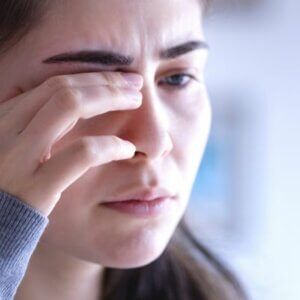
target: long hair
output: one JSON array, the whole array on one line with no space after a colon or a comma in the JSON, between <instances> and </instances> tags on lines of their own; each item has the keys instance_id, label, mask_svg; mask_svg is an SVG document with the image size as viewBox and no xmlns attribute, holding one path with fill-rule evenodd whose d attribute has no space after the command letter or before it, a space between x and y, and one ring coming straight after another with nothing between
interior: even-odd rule
<instances>
[{"instance_id":1,"label":"long hair","mask_svg":"<svg viewBox=\"0 0 300 300\"><path fill-rule=\"evenodd\" d=\"M233 273L205 246L194 236L188 227L184 216L181 220L174 235L165 250L160 257L153 262L145 266L131 269L121 269L105 268L104 272L103 287L101 300L119 300L123 299L134 300L234 300L246 300L248 298L242 286Z\"/></svg>"},{"instance_id":2,"label":"long hair","mask_svg":"<svg viewBox=\"0 0 300 300\"><path fill-rule=\"evenodd\" d=\"M155 261L143 267L127 269L104 268L104 275L102 283L102 295L101 300L216 300L244 300L248 298L241 285L233 273L226 265L194 236L188 226L183 216L165 250ZM40 21L50 0L0 0L0 57L13 46ZM204 10L209 0L201 0L201 9Z\"/></svg>"}]
</instances>

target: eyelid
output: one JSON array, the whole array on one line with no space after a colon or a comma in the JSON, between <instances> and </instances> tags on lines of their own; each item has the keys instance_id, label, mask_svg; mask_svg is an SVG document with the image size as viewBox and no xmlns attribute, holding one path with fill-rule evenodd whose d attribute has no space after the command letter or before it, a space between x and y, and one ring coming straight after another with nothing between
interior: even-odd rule
<instances>
[{"instance_id":1,"label":"eyelid","mask_svg":"<svg viewBox=\"0 0 300 300\"><path fill-rule=\"evenodd\" d=\"M191 75L195 74L199 72L200 71L195 68L187 67L183 67L179 68L174 68L169 70L171 71L164 72L162 76L162 77L166 77L178 74L191 74Z\"/></svg>"},{"instance_id":2,"label":"eyelid","mask_svg":"<svg viewBox=\"0 0 300 300\"><path fill-rule=\"evenodd\" d=\"M170 77L177 75L184 75L191 78L189 79L199 81L197 74L200 74L200 71L195 68L177 68L179 69L174 69L164 74L158 78L157 83L159 84L167 78Z\"/></svg>"},{"instance_id":3,"label":"eyelid","mask_svg":"<svg viewBox=\"0 0 300 300\"><path fill-rule=\"evenodd\" d=\"M175 74L168 76L165 77L158 82L158 86L160 86L167 90L169 90L172 92L178 92L183 91L189 87L191 85L193 80L195 81L196 80L193 75L184 73L175 73ZM184 76L188 78L188 80L186 83L177 85L175 84L169 84L166 79L167 78L174 76L175 76L178 75Z\"/></svg>"}]
</instances>

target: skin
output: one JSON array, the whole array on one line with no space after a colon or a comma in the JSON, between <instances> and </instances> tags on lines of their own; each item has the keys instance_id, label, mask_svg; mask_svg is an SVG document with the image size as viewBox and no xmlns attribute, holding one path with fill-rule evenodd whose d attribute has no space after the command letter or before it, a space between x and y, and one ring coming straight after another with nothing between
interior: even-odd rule
<instances>
[{"instance_id":1,"label":"skin","mask_svg":"<svg viewBox=\"0 0 300 300\"><path fill-rule=\"evenodd\" d=\"M150 263L160 256L165 249L186 209L194 180L206 145L211 123L211 109L203 77L207 56L207 49L196 50L174 59L160 60L157 55L159 50L193 39L205 40L202 25L201 12L198 1L174 0L159 1L121 0L98 1L92 0L53 1L42 23L35 28L0 60L0 68L7 71L0 73L0 103L22 92L27 92L54 75L90 72L116 71L116 68L101 67L84 64L41 64L42 59L64 52L86 49L105 49L134 56L133 66L122 68L122 72L134 72L143 76L142 103L137 109L110 112L79 120L73 128L55 144L50 155L57 153L72 141L84 136L115 135L134 144L137 152L133 158L114 161L91 168L65 190L49 216L50 221L32 257L24 278L17 292L16 299L99 299L103 267L130 268L142 266ZM166 186L177 196L170 210L156 217L139 218L103 207L99 204L111 197L142 186ZM166 84L161 85L157 83L170 75L186 73L194 76L185 88L179 89Z\"/></svg>"}]
</instances>

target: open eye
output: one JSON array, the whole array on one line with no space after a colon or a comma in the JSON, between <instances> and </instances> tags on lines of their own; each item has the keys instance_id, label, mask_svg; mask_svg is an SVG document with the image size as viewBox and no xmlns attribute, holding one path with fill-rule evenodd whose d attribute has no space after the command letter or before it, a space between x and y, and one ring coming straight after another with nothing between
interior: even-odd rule
<instances>
[{"instance_id":1,"label":"open eye","mask_svg":"<svg viewBox=\"0 0 300 300\"><path fill-rule=\"evenodd\" d=\"M178 73L180 74L176 74L166 77L160 83L175 87L176 88L183 88L187 86L192 80L194 78L192 75L184 73Z\"/></svg>"}]
</instances>

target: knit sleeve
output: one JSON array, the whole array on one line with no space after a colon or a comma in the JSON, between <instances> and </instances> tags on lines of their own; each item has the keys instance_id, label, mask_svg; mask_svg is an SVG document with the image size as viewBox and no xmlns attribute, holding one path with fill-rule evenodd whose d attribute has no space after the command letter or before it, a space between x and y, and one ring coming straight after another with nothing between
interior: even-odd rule
<instances>
[{"instance_id":1,"label":"knit sleeve","mask_svg":"<svg viewBox=\"0 0 300 300\"><path fill-rule=\"evenodd\" d=\"M36 247L38 242L46 227L49 221L49 219L37 210L15 196L4 191L0 190L0 300L9 300L13 298L24 276L31 256Z\"/></svg>"}]
</instances>

